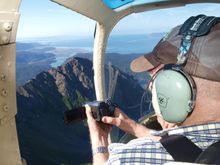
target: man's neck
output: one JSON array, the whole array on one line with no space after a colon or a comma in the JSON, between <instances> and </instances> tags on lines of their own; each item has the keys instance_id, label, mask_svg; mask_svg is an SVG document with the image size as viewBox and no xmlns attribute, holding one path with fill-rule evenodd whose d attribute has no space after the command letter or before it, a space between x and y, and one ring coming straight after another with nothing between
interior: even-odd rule
<instances>
[{"instance_id":1,"label":"man's neck","mask_svg":"<svg viewBox=\"0 0 220 165\"><path fill-rule=\"evenodd\" d=\"M212 122L220 122L220 105L217 104L220 104L215 102L217 101L210 101L212 100L205 102L201 102L197 104L191 115L180 125L183 126L199 124L202 124Z\"/></svg>"}]
</instances>

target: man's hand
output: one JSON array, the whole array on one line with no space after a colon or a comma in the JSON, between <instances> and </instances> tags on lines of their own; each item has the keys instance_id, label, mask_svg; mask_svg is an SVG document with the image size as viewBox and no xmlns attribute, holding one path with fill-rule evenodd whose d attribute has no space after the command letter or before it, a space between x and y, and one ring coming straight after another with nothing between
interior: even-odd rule
<instances>
[{"instance_id":1,"label":"man's hand","mask_svg":"<svg viewBox=\"0 0 220 165\"><path fill-rule=\"evenodd\" d=\"M111 127L111 125L99 122L98 122L93 118L91 110L91 106L90 108L87 104L85 107L86 109L87 121L90 133L90 136L92 148L94 150L98 147L108 147L108 137ZM108 151L107 153L98 153L94 155L93 156L93 165L99 165L104 164L107 160L109 156L109 155Z\"/></svg>"},{"instance_id":2,"label":"man's hand","mask_svg":"<svg viewBox=\"0 0 220 165\"><path fill-rule=\"evenodd\" d=\"M102 122L108 124L114 125L122 130L139 138L142 137L151 136L149 132L150 130L142 125L137 123L133 120L131 119L119 109L117 108L116 108L114 113L115 117L112 117L106 116L102 118Z\"/></svg>"},{"instance_id":3,"label":"man's hand","mask_svg":"<svg viewBox=\"0 0 220 165\"><path fill-rule=\"evenodd\" d=\"M114 113L114 117L105 116L102 118L102 122L108 124L114 125L124 131L130 133L131 133L135 130L133 130L136 124L135 121L134 121L131 119L124 113L118 108L116 108Z\"/></svg>"},{"instance_id":4,"label":"man's hand","mask_svg":"<svg viewBox=\"0 0 220 165\"><path fill-rule=\"evenodd\" d=\"M107 139L111 128L111 125L100 122L98 122L93 118L91 110L91 106L90 108L87 104L86 107L85 105L86 109L87 121L90 133L91 139L91 140L95 139L93 140L102 140Z\"/></svg>"}]
</instances>

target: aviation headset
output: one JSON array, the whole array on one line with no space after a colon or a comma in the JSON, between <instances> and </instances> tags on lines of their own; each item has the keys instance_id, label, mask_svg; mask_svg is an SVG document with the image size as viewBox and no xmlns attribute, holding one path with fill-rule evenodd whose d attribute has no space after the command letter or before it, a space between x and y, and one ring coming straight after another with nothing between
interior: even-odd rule
<instances>
[{"instance_id":1,"label":"aviation headset","mask_svg":"<svg viewBox=\"0 0 220 165\"><path fill-rule=\"evenodd\" d=\"M149 89L152 93L152 101L153 107L156 113L163 117L163 119L169 122L174 123L178 123L184 121L190 113L191 113L195 106L196 97L197 91L196 85L192 77L188 73L183 70L183 68L186 64L188 57L188 52L191 46L191 44L194 38L208 34L212 26L219 22L219 18L213 17L208 17L204 15L199 15L195 17L190 17L182 26L179 33L183 35L180 46L176 64L167 64L156 73L152 78L149 83Z\"/></svg>"}]
</instances>

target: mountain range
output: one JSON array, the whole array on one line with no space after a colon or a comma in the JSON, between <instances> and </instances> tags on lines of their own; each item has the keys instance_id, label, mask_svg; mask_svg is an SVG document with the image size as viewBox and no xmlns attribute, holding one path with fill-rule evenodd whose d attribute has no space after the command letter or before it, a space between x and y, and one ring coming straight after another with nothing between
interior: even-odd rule
<instances>
[{"instance_id":1,"label":"mountain range","mask_svg":"<svg viewBox=\"0 0 220 165\"><path fill-rule=\"evenodd\" d=\"M64 37L65 36L57 38L57 37L48 38L44 38L32 41L28 41L18 42L16 47L17 51L17 58L16 73L17 85L22 85L37 74L48 69L52 67L56 67L60 65L64 62L66 58L76 55L80 57L87 57L92 58L92 54L94 38L92 37L83 37L77 38L72 36ZM152 33L150 34L124 35L110 35L108 42L106 46L106 63L110 62L125 72L133 75L141 84L143 86L145 85L148 78L149 78L147 74L135 74L130 71L129 66L130 61L136 57L148 52L150 52L165 33Z\"/></svg>"},{"instance_id":2,"label":"mountain range","mask_svg":"<svg viewBox=\"0 0 220 165\"><path fill-rule=\"evenodd\" d=\"M27 163L31 165L70 165L90 163L92 158L91 153L88 130L86 120L68 125L64 124L63 119L63 112L80 106L87 101L91 101L95 100L95 91L94 87L92 61L84 58L74 57L76 58L71 58L62 65L56 68L51 68L46 71L41 72L21 86L17 86L17 104L18 112L16 117L19 143L22 157L26 159ZM134 77L122 71L118 68L114 67L115 70L119 70L119 74L113 101L117 103L127 115L136 120L140 117L139 115L140 103L143 93L143 89ZM113 129L114 133L114 139L118 140L123 133L116 129ZM104 69L108 78L108 66ZM107 79L105 83L109 83Z\"/></svg>"}]
</instances>

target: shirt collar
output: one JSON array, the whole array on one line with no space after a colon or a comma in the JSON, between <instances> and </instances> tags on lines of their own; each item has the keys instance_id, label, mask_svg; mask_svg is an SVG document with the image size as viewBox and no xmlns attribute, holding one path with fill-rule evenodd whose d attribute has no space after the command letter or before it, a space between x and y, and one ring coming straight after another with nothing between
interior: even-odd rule
<instances>
[{"instance_id":1,"label":"shirt collar","mask_svg":"<svg viewBox=\"0 0 220 165\"><path fill-rule=\"evenodd\" d=\"M151 135L157 136L161 136L161 137L165 135L182 135L186 133L202 133L206 132L207 135L209 132L209 130L212 135L213 133L213 131L219 134L220 134L220 122L215 122L213 123L209 123L194 125L188 126L184 126L176 128L166 129L160 131L152 130L150 131Z\"/></svg>"}]
</instances>

